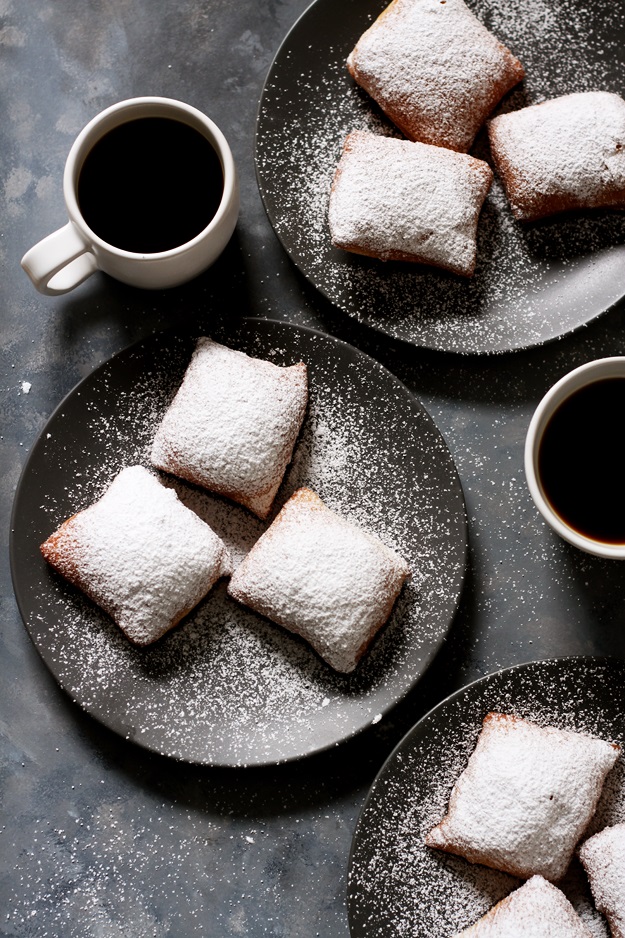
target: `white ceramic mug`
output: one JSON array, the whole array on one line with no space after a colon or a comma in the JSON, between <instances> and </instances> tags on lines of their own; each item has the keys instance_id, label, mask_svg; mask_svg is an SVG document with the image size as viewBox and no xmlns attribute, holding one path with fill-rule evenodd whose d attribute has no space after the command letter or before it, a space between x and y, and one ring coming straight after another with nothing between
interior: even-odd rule
<instances>
[{"instance_id":1,"label":"white ceramic mug","mask_svg":"<svg viewBox=\"0 0 625 938\"><path fill-rule=\"evenodd\" d=\"M63 183L64 196L69 218L68 223L39 242L24 255L21 264L39 291L47 295L58 295L70 291L98 269L123 282L138 287L157 289L176 286L193 278L211 265L223 251L235 228L239 209L239 184L233 157L224 135L214 123L200 111L183 102L161 97L140 97L119 102L106 109L90 121L76 138L66 161ZM170 118L188 124L199 132L210 142L220 161L223 173L223 195L217 211L204 229L193 239L170 250L143 254L120 249L102 239L87 225L79 207L77 196L78 179L85 159L96 143L108 132L128 121L146 117Z\"/></svg>"},{"instance_id":2,"label":"white ceramic mug","mask_svg":"<svg viewBox=\"0 0 625 938\"><path fill-rule=\"evenodd\" d=\"M545 395L538 406L531 420L526 438L524 459L526 479L534 502L545 520L564 540L587 552L604 558L625 559L625 544L608 543L585 536L567 524L554 509L547 498L541 482L539 468L539 454L542 437L551 418L560 405L575 392L597 381L613 378L625 378L625 357L610 357L589 362L575 369L561 378Z\"/></svg>"}]
</instances>

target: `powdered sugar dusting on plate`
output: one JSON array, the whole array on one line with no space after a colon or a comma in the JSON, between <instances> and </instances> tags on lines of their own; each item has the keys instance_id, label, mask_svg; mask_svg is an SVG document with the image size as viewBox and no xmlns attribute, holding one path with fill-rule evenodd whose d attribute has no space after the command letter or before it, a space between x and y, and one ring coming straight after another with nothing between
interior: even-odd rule
<instances>
[{"instance_id":1,"label":"powdered sugar dusting on plate","mask_svg":"<svg viewBox=\"0 0 625 938\"><path fill-rule=\"evenodd\" d=\"M463 577L466 537L463 498L450 455L433 424L402 385L376 363L331 338L283 324L252 322L237 336L213 337L280 364L303 360L310 368L310 408L274 512L298 486L308 485L333 509L375 534L407 560L414 575L401 593L390 621L356 672L347 678L335 674L303 642L239 605L227 595L221 582L182 624L149 649L135 650L106 615L36 561L39 543L69 514L91 503L125 464L147 464L154 430L178 385L190 357L194 337L164 334L115 359L80 387L53 418L34 453L43 497L34 510L29 554L18 596L26 595L30 613L22 608L32 637L59 681L82 706L119 732L157 751L193 761L221 764L276 762L329 746L363 728L405 694L421 674L451 623ZM162 479L223 538L236 566L268 525L241 507L166 475ZM85 424L73 441L66 422Z\"/></svg>"},{"instance_id":2,"label":"powdered sugar dusting on plate","mask_svg":"<svg viewBox=\"0 0 625 938\"><path fill-rule=\"evenodd\" d=\"M378 330L417 345L472 354L532 346L582 325L617 301L624 292L625 217L605 211L586 216L561 217L527 228L515 222L498 178L492 186L478 224L478 258L475 276L470 282L421 266L368 259L332 248L326 220L331 182L346 135L356 129L399 136L374 103L348 76L344 62L356 39L386 4L370 0L360 8L319 0L304 15L285 42L269 74L260 109L256 154L261 193L277 234L300 270L341 310ZM501 104L500 112L576 91L603 90L622 93L624 8L612 8L609 23L600 10L577 0L531 0L508 5L498 0L473 0L470 6L484 24L521 59L528 79ZM473 147L473 155L491 161L484 130Z\"/></svg>"},{"instance_id":3,"label":"powdered sugar dusting on plate","mask_svg":"<svg viewBox=\"0 0 625 938\"><path fill-rule=\"evenodd\" d=\"M618 692L625 674L623 663L580 658L530 663L484 678L442 703L418 724L390 758L374 784L356 829L349 878L350 922L354 938L416 938L433 935L448 938L470 925L522 882L515 878L424 846L424 836L445 815L451 790L474 749L484 716L491 710L514 714L539 724L588 734L623 745L625 738L625 715ZM625 761L622 754L606 781L596 813L588 828L587 835L625 818ZM594 936L609 936L603 919L595 912L581 864L575 858L560 886Z\"/></svg>"}]
</instances>

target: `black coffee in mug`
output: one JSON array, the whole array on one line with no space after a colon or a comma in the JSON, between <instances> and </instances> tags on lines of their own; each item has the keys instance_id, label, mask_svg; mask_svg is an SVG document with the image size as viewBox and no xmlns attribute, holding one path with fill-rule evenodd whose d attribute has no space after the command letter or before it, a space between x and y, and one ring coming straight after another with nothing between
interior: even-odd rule
<instances>
[{"instance_id":1,"label":"black coffee in mug","mask_svg":"<svg viewBox=\"0 0 625 938\"><path fill-rule=\"evenodd\" d=\"M557 407L545 427L538 449L538 475L546 498L554 510L569 527L582 536L607 544L625 545L625 463L622 431L625 408L625 377L607 377L590 383L573 392Z\"/></svg>"},{"instance_id":2,"label":"black coffee in mug","mask_svg":"<svg viewBox=\"0 0 625 938\"><path fill-rule=\"evenodd\" d=\"M207 227L220 205L224 183L221 163L210 141L192 126L173 118L145 117L126 122L109 131L96 142L85 159L78 178L77 195L80 210L87 224L101 239L119 249L142 254L158 253L176 248L190 241Z\"/></svg>"}]
</instances>

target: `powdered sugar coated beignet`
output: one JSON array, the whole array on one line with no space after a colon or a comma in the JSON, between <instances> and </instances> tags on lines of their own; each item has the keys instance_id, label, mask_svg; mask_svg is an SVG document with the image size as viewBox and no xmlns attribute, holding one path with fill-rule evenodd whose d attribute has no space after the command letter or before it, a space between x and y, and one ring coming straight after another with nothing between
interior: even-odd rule
<instances>
[{"instance_id":1,"label":"powdered sugar coated beignet","mask_svg":"<svg viewBox=\"0 0 625 938\"><path fill-rule=\"evenodd\" d=\"M317 495L303 487L292 495L267 531L260 538L231 578L228 589L229 594L254 610L302 637L337 671L349 672L354 669L376 633L387 620L409 570L405 562L376 537L362 530L330 510Z\"/></svg>"},{"instance_id":2,"label":"powdered sugar coated beignet","mask_svg":"<svg viewBox=\"0 0 625 938\"><path fill-rule=\"evenodd\" d=\"M621 823L616 825L606 828L588 839L580 848L579 855L588 877L592 893L597 909L604 914L610 927L612 938L625 938L625 824Z\"/></svg>"},{"instance_id":3,"label":"powdered sugar coated beignet","mask_svg":"<svg viewBox=\"0 0 625 938\"><path fill-rule=\"evenodd\" d=\"M439 147L377 135L364 131L354 131L347 137L332 186L328 218L333 244L343 249L385 260L415 261L440 267L465 276L473 274L476 258L476 232L479 215L493 177L489 166L483 161Z\"/></svg>"},{"instance_id":4,"label":"powdered sugar coated beignet","mask_svg":"<svg viewBox=\"0 0 625 938\"><path fill-rule=\"evenodd\" d=\"M594 737L550 727L542 727L514 716L491 712L486 717L475 749L452 791L446 816L426 837L426 844L523 878L538 874L555 881L564 875L577 844L596 808L605 777L618 757L619 747Z\"/></svg>"},{"instance_id":5,"label":"powdered sugar coated beignet","mask_svg":"<svg viewBox=\"0 0 625 938\"><path fill-rule=\"evenodd\" d=\"M591 933L576 913L574 908L562 891L539 876L534 876L523 885L498 903L482 918L472 926L459 933L455 938L591 938Z\"/></svg>"},{"instance_id":6,"label":"powdered sugar coated beignet","mask_svg":"<svg viewBox=\"0 0 625 938\"><path fill-rule=\"evenodd\" d=\"M231 559L225 544L196 514L182 504L174 491L164 487L151 472L139 465L122 470L99 500L66 521L41 547L42 555L64 577L82 590L111 616L133 643L143 646L155 641L176 624L204 597L219 578L231 572Z\"/></svg>"},{"instance_id":7,"label":"powdered sugar coated beignet","mask_svg":"<svg viewBox=\"0 0 625 938\"><path fill-rule=\"evenodd\" d=\"M510 51L489 32L461 0L394 0L362 36L347 60L347 66L352 76L376 101L396 125L411 139L464 152L468 151L478 130L503 96L524 77L523 67Z\"/></svg>"},{"instance_id":8,"label":"powdered sugar coated beignet","mask_svg":"<svg viewBox=\"0 0 625 938\"><path fill-rule=\"evenodd\" d=\"M155 435L151 455L153 465L240 503L263 519L268 515L292 454L304 418L307 402L307 369L303 363L282 367L221 345L209 338L199 339L182 384Z\"/></svg>"},{"instance_id":9,"label":"powdered sugar coated beignet","mask_svg":"<svg viewBox=\"0 0 625 938\"><path fill-rule=\"evenodd\" d=\"M567 95L493 118L488 125L489 140L496 169L501 178L514 215L518 220L529 221L569 210L600 207L625 208L625 102L619 95L606 92L587 92Z\"/></svg>"}]
</instances>

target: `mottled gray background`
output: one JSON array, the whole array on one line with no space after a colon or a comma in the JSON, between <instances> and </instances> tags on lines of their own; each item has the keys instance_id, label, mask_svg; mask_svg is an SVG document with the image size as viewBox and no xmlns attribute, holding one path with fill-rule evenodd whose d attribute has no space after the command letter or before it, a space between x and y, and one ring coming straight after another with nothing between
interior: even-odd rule
<instances>
[{"instance_id":1,"label":"mottled gray background","mask_svg":"<svg viewBox=\"0 0 625 938\"><path fill-rule=\"evenodd\" d=\"M1 753L0 936L96 938L164 936L348 936L345 902L346 868L354 824L374 775L398 739L434 703L468 681L506 665L569 653L625 655L625 565L586 557L557 539L542 523L528 496L522 468L523 440L533 408L551 383L572 367L593 358L625 352L623 305L572 336L546 347L502 357L465 359L408 348L368 333L325 303L294 269L271 230L258 195L253 162L255 114L264 77L283 36L305 6L305 0L101 0L0 0L0 248L2 259L2 409L0 487L3 518L0 714ZM220 771L184 766L144 752L97 725L64 696L39 659L22 624L13 597L6 550L13 493L29 449L54 407L80 378L129 342L212 307L318 326L378 357L416 393L436 420L456 460L468 504L472 571L448 644L413 695L363 737L305 763L265 770ZM242 177L242 212L234 239L217 266L192 284L167 293L141 293L98 274L65 298L40 297L19 267L20 257L31 244L65 222L60 177L73 137L94 114L114 101L140 94L158 94L184 99L213 116L229 138Z\"/></svg>"}]
</instances>

